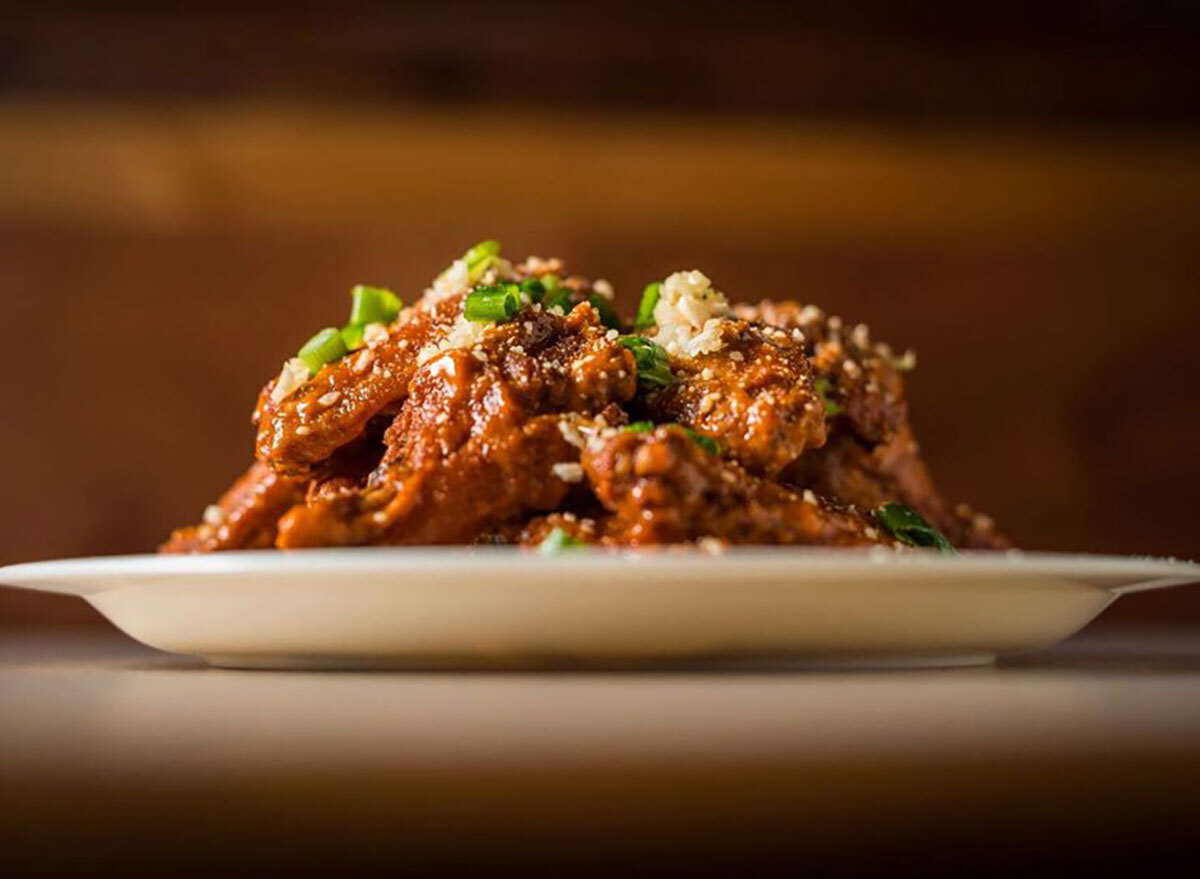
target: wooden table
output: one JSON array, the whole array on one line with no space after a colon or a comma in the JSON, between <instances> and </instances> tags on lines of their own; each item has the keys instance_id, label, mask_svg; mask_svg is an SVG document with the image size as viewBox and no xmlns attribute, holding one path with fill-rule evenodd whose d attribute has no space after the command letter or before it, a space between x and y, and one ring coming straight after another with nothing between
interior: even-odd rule
<instances>
[{"instance_id":1,"label":"wooden table","mask_svg":"<svg viewBox=\"0 0 1200 879\"><path fill-rule=\"evenodd\" d=\"M120 637L35 633L0 637L0 873L85 872L234 875L504 872L556 875L747 871L783 864L807 872L959 874L1053 866L1059 873L1102 865L1144 869L1195 851L1200 802L1200 639L1193 630L1088 634L1048 653L1012 659L998 668L878 673L283 673L222 671L150 651Z\"/></svg>"}]
</instances>

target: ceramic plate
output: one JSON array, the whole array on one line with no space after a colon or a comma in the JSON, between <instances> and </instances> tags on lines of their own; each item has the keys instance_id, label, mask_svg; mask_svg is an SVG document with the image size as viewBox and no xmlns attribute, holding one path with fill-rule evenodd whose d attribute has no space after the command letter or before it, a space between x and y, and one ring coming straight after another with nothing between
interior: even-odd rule
<instances>
[{"instance_id":1,"label":"ceramic plate","mask_svg":"<svg viewBox=\"0 0 1200 879\"><path fill-rule=\"evenodd\" d=\"M509 549L368 549L232 552L201 556L135 556L43 562L0 568L0 584L82 596L127 634L161 650L200 656L215 665L247 668L508 667L794 664L821 666L940 666L988 663L999 653L1047 647L1079 630L1121 594L1200 580L1200 565L1169 560L1023 553L970 553L957 557L934 554L749 548L712 556L698 552L572 553L544 556Z\"/></svg>"}]
</instances>

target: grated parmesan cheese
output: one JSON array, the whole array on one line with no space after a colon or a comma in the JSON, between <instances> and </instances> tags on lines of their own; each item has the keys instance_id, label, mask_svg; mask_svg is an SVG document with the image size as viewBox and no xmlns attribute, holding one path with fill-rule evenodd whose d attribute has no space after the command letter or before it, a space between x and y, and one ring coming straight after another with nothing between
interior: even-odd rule
<instances>
[{"instance_id":1,"label":"grated parmesan cheese","mask_svg":"<svg viewBox=\"0 0 1200 879\"><path fill-rule=\"evenodd\" d=\"M389 340L389 335L386 326L381 323L375 322L365 326L363 330L363 341L367 348L373 349Z\"/></svg>"},{"instance_id":2,"label":"grated parmesan cheese","mask_svg":"<svg viewBox=\"0 0 1200 879\"><path fill-rule=\"evenodd\" d=\"M564 440L577 448L583 448L585 445L585 438L577 427L569 420L563 419L558 422L558 428Z\"/></svg>"},{"instance_id":3,"label":"grated parmesan cheese","mask_svg":"<svg viewBox=\"0 0 1200 879\"><path fill-rule=\"evenodd\" d=\"M446 351L464 348L470 348L482 342L491 324L468 321L460 314L446 336L436 343L431 343L422 348L417 357L418 365L423 365Z\"/></svg>"},{"instance_id":4,"label":"grated parmesan cheese","mask_svg":"<svg viewBox=\"0 0 1200 879\"><path fill-rule=\"evenodd\" d=\"M292 358L285 362L270 396L271 402L277 405L300 389L311 377L311 372L303 361L298 358Z\"/></svg>"},{"instance_id":5,"label":"grated parmesan cheese","mask_svg":"<svg viewBox=\"0 0 1200 879\"><path fill-rule=\"evenodd\" d=\"M582 465L576 462L561 462L553 465L551 469L554 476L564 482L571 483L581 482L584 477L584 471Z\"/></svg>"},{"instance_id":6,"label":"grated parmesan cheese","mask_svg":"<svg viewBox=\"0 0 1200 879\"><path fill-rule=\"evenodd\" d=\"M440 302L452 296L466 292L470 284L469 269L464 259L457 259L433 281L431 287L426 290L423 298L426 303L433 304Z\"/></svg>"}]
</instances>

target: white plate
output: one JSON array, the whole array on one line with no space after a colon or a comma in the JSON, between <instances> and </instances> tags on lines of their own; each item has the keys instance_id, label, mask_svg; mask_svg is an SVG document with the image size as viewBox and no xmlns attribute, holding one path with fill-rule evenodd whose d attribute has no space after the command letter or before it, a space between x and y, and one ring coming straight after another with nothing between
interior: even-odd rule
<instances>
[{"instance_id":1,"label":"white plate","mask_svg":"<svg viewBox=\"0 0 1200 879\"><path fill-rule=\"evenodd\" d=\"M713 556L696 552L566 553L550 558L508 549L372 549L232 552L201 556L136 556L44 562L0 568L0 583L84 597L128 635L164 651L202 656L214 665L257 668L492 667L568 667L584 665L794 663L823 666L937 666L987 663L999 653L1049 646L1082 628L1120 594L1200 580L1200 564L1139 558L974 552L961 556L818 550L746 549Z\"/></svg>"}]
</instances>

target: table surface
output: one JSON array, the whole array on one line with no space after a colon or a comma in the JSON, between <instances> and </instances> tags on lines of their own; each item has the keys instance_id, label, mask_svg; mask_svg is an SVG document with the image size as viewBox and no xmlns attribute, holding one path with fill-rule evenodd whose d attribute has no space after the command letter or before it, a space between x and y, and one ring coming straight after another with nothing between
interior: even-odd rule
<instances>
[{"instance_id":1,"label":"table surface","mask_svg":"<svg viewBox=\"0 0 1200 879\"><path fill-rule=\"evenodd\" d=\"M120 637L42 632L0 635L0 860L72 867L77 859L169 859L183 845L209 867L234 854L244 866L287 856L294 867L335 861L349 871L403 852L407 864L513 863L535 852L548 862L600 869L634 859L643 866L681 857L708 864L790 855L848 863L920 852L930 868L930 843L951 862L984 850L1002 833L1006 852L1136 858L1188 846L1200 807L1200 631L1086 633L1051 651L1008 659L996 668L873 672L278 673L214 670L194 661L160 654Z\"/></svg>"}]
</instances>

